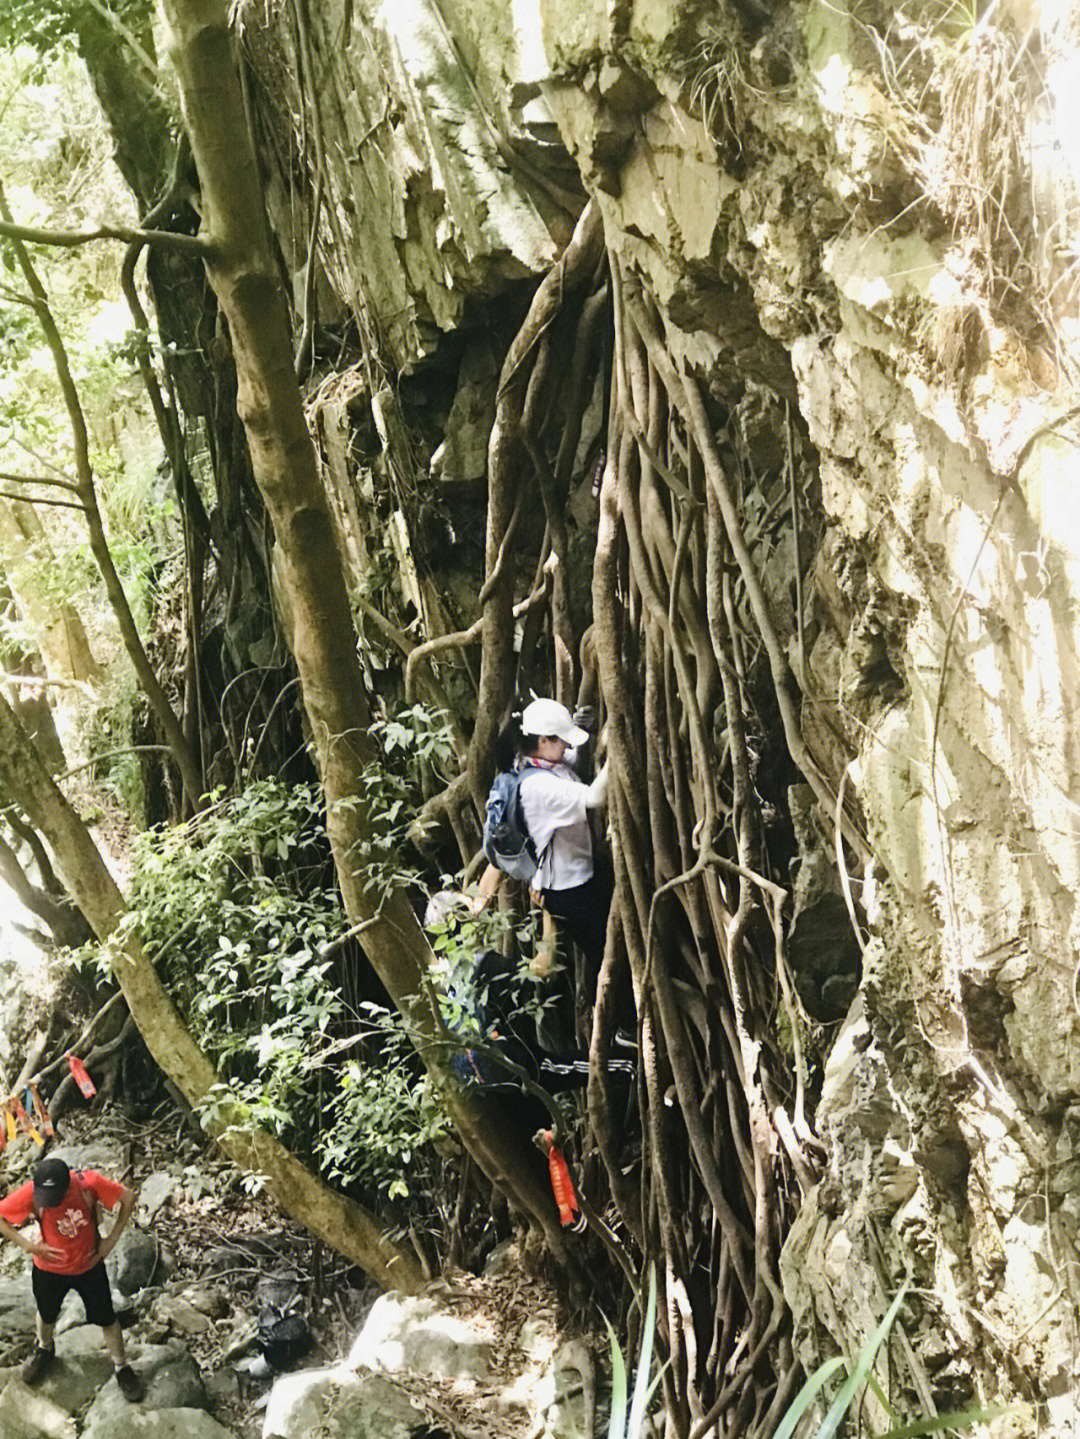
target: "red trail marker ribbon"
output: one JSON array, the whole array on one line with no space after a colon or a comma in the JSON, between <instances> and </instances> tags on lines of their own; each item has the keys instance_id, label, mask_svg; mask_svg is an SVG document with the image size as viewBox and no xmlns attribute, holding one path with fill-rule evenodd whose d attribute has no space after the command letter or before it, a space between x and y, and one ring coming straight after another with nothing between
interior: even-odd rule
<instances>
[{"instance_id":1,"label":"red trail marker ribbon","mask_svg":"<svg viewBox=\"0 0 1080 1439\"><path fill-rule=\"evenodd\" d=\"M562 1227L570 1227L577 1233L586 1226L564 1154L554 1141L551 1131L544 1131L550 1180Z\"/></svg>"},{"instance_id":2,"label":"red trail marker ribbon","mask_svg":"<svg viewBox=\"0 0 1080 1439\"><path fill-rule=\"evenodd\" d=\"M92 1099L97 1092L94 1084L81 1060L74 1053L69 1052L67 1056L70 1071L78 1087L85 1098Z\"/></svg>"}]
</instances>

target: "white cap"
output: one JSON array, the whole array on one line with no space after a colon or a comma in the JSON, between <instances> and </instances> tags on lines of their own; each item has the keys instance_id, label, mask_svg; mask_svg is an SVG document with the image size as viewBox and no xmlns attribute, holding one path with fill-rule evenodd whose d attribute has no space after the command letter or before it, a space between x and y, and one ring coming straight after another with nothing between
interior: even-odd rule
<instances>
[{"instance_id":1,"label":"white cap","mask_svg":"<svg viewBox=\"0 0 1080 1439\"><path fill-rule=\"evenodd\" d=\"M564 705L550 698L538 698L525 707L521 717L522 734L537 737L554 736L564 741L568 746L575 748L586 743L589 738L588 732L575 724L569 710Z\"/></svg>"}]
</instances>

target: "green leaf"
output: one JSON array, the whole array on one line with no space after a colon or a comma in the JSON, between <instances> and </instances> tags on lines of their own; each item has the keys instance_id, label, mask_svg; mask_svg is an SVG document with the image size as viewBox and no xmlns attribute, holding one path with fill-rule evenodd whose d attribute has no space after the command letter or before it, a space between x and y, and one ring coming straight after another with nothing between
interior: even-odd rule
<instances>
[{"instance_id":1,"label":"green leaf","mask_svg":"<svg viewBox=\"0 0 1080 1439\"><path fill-rule=\"evenodd\" d=\"M610 1416L608 1430L608 1439L624 1439L627 1408L627 1374L625 1361L614 1330L605 1317L604 1321L608 1331L611 1350L612 1370L612 1390Z\"/></svg>"},{"instance_id":2,"label":"green leaf","mask_svg":"<svg viewBox=\"0 0 1080 1439\"><path fill-rule=\"evenodd\" d=\"M804 1384L788 1409L772 1439L789 1439L799 1421L833 1373L844 1364L843 1358L838 1356L826 1361L816 1369Z\"/></svg>"},{"instance_id":3,"label":"green leaf","mask_svg":"<svg viewBox=\"0 0 1080 1439\"><path fill-rule=\"evenodd\" d=\"M638 1439L643 1430L647 1405L650 1394L649 1378L656 1324L656 1276L654 1267L650 1265L647 1305L642 1334L641 1348L627 1428L627 1439Z\"/></svg>"},{"instance_id":4,"label":"green leaf","mask_svg":"<svg viewBox=\"0 0 1080 1439\"><path fill-rule=\"evenodd\" d=\"M858 1389L864 1384L876 1358L879 1349L890 1331L910 1284L910 1277L903 1284L885 1316L860 1350L854 1367L836 1397L814 1439L833 1439Z\"/></svg>"}]
</instances>

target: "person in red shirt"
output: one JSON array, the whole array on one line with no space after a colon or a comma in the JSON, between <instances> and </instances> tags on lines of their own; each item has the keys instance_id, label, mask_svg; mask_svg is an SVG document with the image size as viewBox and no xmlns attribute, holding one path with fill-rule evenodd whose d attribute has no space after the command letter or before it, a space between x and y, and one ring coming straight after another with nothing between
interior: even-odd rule
<instances>
[{"instance_id":1,"label":"person in red shirt","mask_svg":"<svg viewBox=\"0 0 1080 1439\"><path fill-rule=\"evenodd\" d=\"M122 1394L133 1403L143 1398L143 1385L126 1360L122 1332L114 1310L105 1262L129 1219L136 1199L133 1191L93 1170L72 1172L63 1160L52 1158L39 1162L29 1180L0 1201L0 1234L33 1256L32 1282L37 1312L37 1345L21 1371L25 1383L35 1384L56 1357L53 1340L56 1321L66 1294L73 1289L83 1300L87 1322L100 1325ZM101 1238L97 1220L98 1206L118 1211L108 1234ZM39 1237L35 1240L19 1232L32 1216L38 1219Z\"/></svg>"}]
</instances>

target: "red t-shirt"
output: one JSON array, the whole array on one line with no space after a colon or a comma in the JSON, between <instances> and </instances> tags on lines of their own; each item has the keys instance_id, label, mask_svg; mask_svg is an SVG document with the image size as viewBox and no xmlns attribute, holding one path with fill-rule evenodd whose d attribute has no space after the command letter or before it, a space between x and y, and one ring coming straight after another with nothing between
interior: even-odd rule
<instances>
[{"instance_id":1,"label":"red t-shirt","mask_svg":"<svg viewBox=\"0 0 1080 1439\"><path fill-rule=\"evenodd\" d=\"M98 1235L95 1213L95 1197L107 1209L113 1209L125 1192L123 1186L95 1171L72 1173L68 1191L61 1202L44 1210L39 1219L41 1238L45 1243L62 1251L61 1259L49 1262L34 1255L33 1264L46 1271L69 1275L79 1275L93 1267ZM33 1216L33 1183L28 1180L0 1202L0 1216L15 1228L19 1227Z\"/></svg>"}]
</instances>

